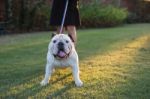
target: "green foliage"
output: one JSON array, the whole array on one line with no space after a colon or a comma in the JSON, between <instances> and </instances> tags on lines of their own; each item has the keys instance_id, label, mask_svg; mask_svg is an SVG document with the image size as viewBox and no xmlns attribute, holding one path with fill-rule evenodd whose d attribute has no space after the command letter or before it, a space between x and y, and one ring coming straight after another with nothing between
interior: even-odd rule
<instances>
[{"instance_id":1,"label":"green foliage","mask_svg":"<svg viewBox=\"0 0 150 99\"><path fill-rule=\"evenodd\" d=\"M50 12L50 7L48 5L42 4L38 6L37 5L34 11L32 11L33 15L32 18L33 16L33 26L35 27L39 27L41 29L47 29L49 26Z\"/></svg>"},{"instance_id":2,"label":"green foliage","mask_svg":"<svg viewBox=\"0 0 150 99\"><path fill-rule=\"evenodd\" d=\"M42 0L34 1L30 1L24 0L18 1L14 0L12 3L12 14L13 12L12 19L12 23L14 27L12 28L19 30L19 32L24 31L22 32L27 31L42 30L46 30L48 27L49 23L50 11L50 7L49 5L45 3L46 2Z\"/></svg>"},{"instance_id":3,"label":"green foliage","mask_svg":"<svg viewBox=\"0 0 150 99\"><path fill-rule=\"evenodd\" d=\"M113 26L123 23L126 18L127 18L128 12L127 13L126 9L118 8L111 5L106 6L97 4L95 3L88 5L82 5L80 9L81 16L82 22L83 25L86 26L90 27L93 26L91 27L109 26Z\"/></svg>"}]
</instances>

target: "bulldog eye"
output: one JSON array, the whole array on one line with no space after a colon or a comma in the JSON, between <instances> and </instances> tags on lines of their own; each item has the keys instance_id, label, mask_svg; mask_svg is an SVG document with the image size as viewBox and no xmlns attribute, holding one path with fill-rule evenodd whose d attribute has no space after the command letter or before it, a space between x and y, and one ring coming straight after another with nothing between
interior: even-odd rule
<instances>
[{"instance_id":1,"label":"bulldog eye","mask_svg":"<svg viewBox=\"0 0 150 99\"><path fill-rule=\"evenodd\" d=\"M53 43L56 43L56 40L53 40Z\"/></svg>"},{"instance_id":2,"label":"bulldog eye","mask_svg":"<svg viewBox=\"0 0 150 99\"><path fill-rule=\"evenodd\" d=\"M66 43L69 43L68 39L67 41L66 39Z\"/></svg>"}]
</instances>

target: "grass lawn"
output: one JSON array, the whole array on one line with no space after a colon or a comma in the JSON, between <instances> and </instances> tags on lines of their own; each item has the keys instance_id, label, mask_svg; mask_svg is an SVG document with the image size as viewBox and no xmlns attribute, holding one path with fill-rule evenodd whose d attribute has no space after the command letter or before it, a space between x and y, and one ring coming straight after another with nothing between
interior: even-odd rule
<instances>
[{"instance_id":1,"label":"grass lawn","mask_svg":"<svg viewBox=\"0 0 150 99\"><path fill-rule=\"evenodd\" d=\"M78 99L82 98L83 99L130 99L150 99L150 24L134 24L130 25L125 25L120 27L112 28L98 29L94 29L78 30L78 41L77 50L79 55L80 61L80 74L81 78L84 83L84 86L80 88L75 87L72 76L70 68L64 69L57 69L55 73L53 74L49 84L45 87L41 87L39 83L44 76L44 72L46 60L47 47L51 37L49 32L38 33L28 34L23 34L3 36L0 37L0 98L10 99L39 98L43 99L46 98L50 98L65 99L69 98Z\"/></svg>"}]
</instances>

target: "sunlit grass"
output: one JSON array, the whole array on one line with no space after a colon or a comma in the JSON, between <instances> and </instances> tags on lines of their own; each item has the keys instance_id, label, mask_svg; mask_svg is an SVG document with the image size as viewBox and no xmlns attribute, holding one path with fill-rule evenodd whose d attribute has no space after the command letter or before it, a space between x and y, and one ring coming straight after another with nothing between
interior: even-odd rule
<instances>
[{"instance_id":1,"label":"sunlit grass","mask_svg":"<svg viewBox=\"0 0 150 99\"><path fill-rule=\"evenodd\" d=\"M150 24L136 24L134 25L127 25L122 27L106 29L94 29L82 30L78 31L78 42L77 49L79 54L80 60L80 76L84 83L84 86L80 88L76 88L74 84L70 68L66 69L59 69L53 74L51 79L49 85L45 87L41 87L39 84L42 79L44 75L45 60L46 56L47 48L50 38L49 33L25 34L21 35L9 36L0 37L0 46L1 44L0 53L0 98L20 98L18 99L26 98L56 98L60 99L73 98L78 99L82 98L111 99L149 99L150 95L150 57Z\"/></svg>"}]
</instances>

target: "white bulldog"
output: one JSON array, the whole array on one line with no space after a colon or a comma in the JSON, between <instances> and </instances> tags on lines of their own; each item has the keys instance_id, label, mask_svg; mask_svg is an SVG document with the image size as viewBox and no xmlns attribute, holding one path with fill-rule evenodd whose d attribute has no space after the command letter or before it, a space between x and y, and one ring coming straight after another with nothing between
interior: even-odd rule
<instances>
[{"instance_id":1,"label":"white bulldog","mask_svg":"<svg viewBox=\"0 0 150 99\"><path fill-rule=\"evenodd\" d=\"M75 82L75 83L77 87L81 87L83 84L84 83L80 80L79 75L79 66L78 55L75 49L74 44L72 41L70 36L65 34L55 34L52 39L50 43L49 42L47 57L47 62L45 72L45 78L41 81L41 85L44 86L48 84L50 78L54 68L57 67L66 67L71 66L72 68L72 70L73 74L72 72Z\"/></svg>"}]
</instances>

